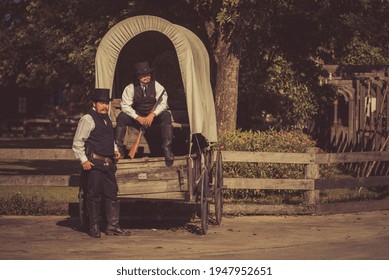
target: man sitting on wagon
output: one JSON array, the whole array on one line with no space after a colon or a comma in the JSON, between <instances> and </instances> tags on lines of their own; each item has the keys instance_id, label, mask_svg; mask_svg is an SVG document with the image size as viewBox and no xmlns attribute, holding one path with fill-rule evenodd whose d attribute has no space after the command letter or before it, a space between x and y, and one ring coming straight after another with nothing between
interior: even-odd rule
<instances>
[{"instance_id":1,"label":"man sitting on wagon","mask_svg":"<svg viewBox=\"0 0 389 280\"><path fill-rule=\"evenodd\" d=\"M127 126L142 127L147 128L158 123L161 127L162 149L166 161L171 162L175 159L171 149L173 135L172 118L170 112L168 111L167 94L163 86L151 78L151 74L154 69L149 67L148 62L139 62L134 65L137 79L134 83L129 84L123 91L121 103L121 111L116 120L117 124L115 131L115 140L121 154L125 156L124 138Z\"/></svg>"}]
</instances>

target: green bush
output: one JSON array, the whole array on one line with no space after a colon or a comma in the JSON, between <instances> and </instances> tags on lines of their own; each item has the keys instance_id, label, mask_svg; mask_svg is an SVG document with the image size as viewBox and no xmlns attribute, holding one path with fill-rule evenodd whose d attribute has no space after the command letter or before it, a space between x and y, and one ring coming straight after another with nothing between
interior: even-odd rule
<instances>
[{"instance_id":1,"label":"green bush","mask_svg":"<svg viewBox=\"0 0 389 280\"><path fill-rule=\"evenodd\" d=\"M219 138L219 144L224 150L235 151L245 151L268 152L305 152L306 148L315 146L316 142L300 130L289 130L291 131L282 130L278 131L274 130L270 130L262 132L260 131L245 131L237 130L226 133L226 134Z\"/></svg>"},{"instance_id":2,"label":"green bush","mask_svg":"<svg viewBox=\"0 0 389 280\"><path fill-rule=\"evenodd\" d=\"M287 131L283 130L279 131L271 130L263 132L244 131L238 130L226 134L219 139L219 146L222 150L233 151L270 152L281 152L298 153L305 152L306 148L310 147L314 147L316 143L307 135L300 130L295 130ZM224 177L263 178L292 179L299 179L304 178L304 165L300 164L281 164L259 163L231 162L226 162L224 165ZM270 197L274 196L273 200L275 204L286 203L300 203L302 199L302 191L272 191L250 190L227 190L225 193L225 200L240 200L266 200L269 204Z\"/></svg>"},{"instance_id":3,"label":"green bush","mask_svg":"<svg viewBox=\"0 0 389 280\"><path fill-rule=\"evenodd\" d=\"M19 193L18 193L8 197L0 197L0 215L42 215L46 214L47 209L45 200L42 198L39 200L37 196L31 197L27 197Z\"/></svg>"},{"instance_id":4,"label":"green bush","mask_svg":"<svg viewBox=\"0 0 389 280\"><path fill-rule=\"evenodd\" d=\"M310 137L299 130L285 131L283 130L279 131L271 130L264 132L243 131L239 130L230 132L220 138L219 145L223 150L232 151L274 152L281 152L298 153L305 152L306 148L310 147L314 147L316 143ZM226 176L231 177L258 178L273 178L294 179L303 178L303 165L299 164L279 164L257 163L225 163L224 168Z\"/></svg>"}]
</instances>

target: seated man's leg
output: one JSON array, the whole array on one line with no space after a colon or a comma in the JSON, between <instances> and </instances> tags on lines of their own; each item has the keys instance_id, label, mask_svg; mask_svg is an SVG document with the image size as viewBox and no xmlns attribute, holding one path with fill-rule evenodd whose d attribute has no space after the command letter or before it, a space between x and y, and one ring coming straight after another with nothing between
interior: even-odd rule
<instances>
[{"instance_id":1,"label":"seated man's leg","mask_svg":"<svg viewBox=\"0 0 389 280\"><path fill-rule=\"evenodd\" d=\"M115 130L115 141L122 156L123 158L126 154L126 151L124 143L124 139L126 131L127 126L133 125L133 121L131 117L126 114L122 112L120 112L116 120L117 124Z\"/></svg>"},{"instance_id":2,"label":"seated man's leg","mask_svg":"<svg viewBox=\"0 0 389 280\"><path fill-rule=\"evenodd\" d=\"M162 150L166 161L170 162L174 160L174 156L171 150L172 141L173 137L173 130L171 114L169 111L165 111L156 117L157 122L161 125L161 129L162 135L161 134L162 142Z\"/></svg>"}]
</instances>

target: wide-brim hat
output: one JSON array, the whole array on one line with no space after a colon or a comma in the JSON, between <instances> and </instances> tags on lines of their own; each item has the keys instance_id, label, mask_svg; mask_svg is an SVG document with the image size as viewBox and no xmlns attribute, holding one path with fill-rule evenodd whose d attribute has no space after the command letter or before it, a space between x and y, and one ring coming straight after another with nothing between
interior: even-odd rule
<instances>
[{"instance_id":1,"label":"wide-brim hat","mask_svg":"<svg viewBox=\"0 0 389 280\"><path fill-rule=\"evenodd\" d=\"M141 75L148 74L155 70L155 68L150 67L147 61L143 61L145 62L141 62L134 64L134 69L135 69L134 73L137 75Z\"/></svg>"},{"instance_id":2,"label":"wide-brim hat","mask_svg":"<svg viewBox=\"0 0 389 280\"><path fill-rule=\"evenodd\" d=\"M101 88L97 88L95 89L94 89L91 95L91 100L98 102L109 102L112 100L109 95L110 90L108 89Z\"/></svg>"}]
</instances>

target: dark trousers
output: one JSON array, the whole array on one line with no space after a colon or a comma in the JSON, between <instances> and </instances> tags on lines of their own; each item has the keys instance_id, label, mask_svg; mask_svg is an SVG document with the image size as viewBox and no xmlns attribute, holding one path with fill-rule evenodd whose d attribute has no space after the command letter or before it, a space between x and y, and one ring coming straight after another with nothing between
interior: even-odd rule
<instances>
[{"instance_id":1,"label":"dark trousers","mask_svg":"<svg viewBox=\"0 0 389 280\"><path fill-rule=\"evenodd\" d=\"M125 153L124 138L127 126L131 126L140 129L140 124L135 120L126 114L121 111L116 120L117 124L115 131L115 141L121 154L124 155ZM172 142L172 121L171 114L169 111L165 111L155 117L151 126L160 125L162 134L161 137L163 144L165 147L169 146L169 150Z\"/></svg>"},{"instance_id":2,"label":"dark trousers","mask_svg":"<svg viewBox=\"0 0 389 280\"><path fill-rule=\"evenodd\" d=\"M87 187L87 197L88 201L99 202L103 199L102 198L111 200L112 202L117 200L118 187L115 175L116 170L116 166L113 164L111 164L107 167L103 165L99 167L99 165L104 163L102 161L94 160L92 163L96 165L88 172Z\"/></svg>"},{"instance_id":3,"label":"dark trousers","mask_svg":"<svg viewBox=\"0 0 389 280\"><path fill-rule=\"evenodd\" d=\"M130 126L135 127L139 129L141 127L139 123L126 114L122 112L120 112L116 120L117 122L117 126L122 127ZM162 113L155 117L152 126L156 124L158 124L162 127L166 125L172 125L172 121L171 114L169 111L163 111Z\"/></svg>"},{"instance_id":4,"label":"dark trousers","mask_svg":"<svg viewBox=\"0 0 389 280\"><path fill-rule=\"evenodd\" d=\"M94 166L91 170L87 171L83 171L83 176L85 176L86 198L87 205L89 214L90 224L98 224L99 220L99 212L101 208L101 204L103 200L105 204L111 204L118 201L117 195L118 191L118 186L115 175L116 171L116 166L113 162L107 166L104 166L104 162L100 160L91 160Z\"/></svg>"}]
</instances>

